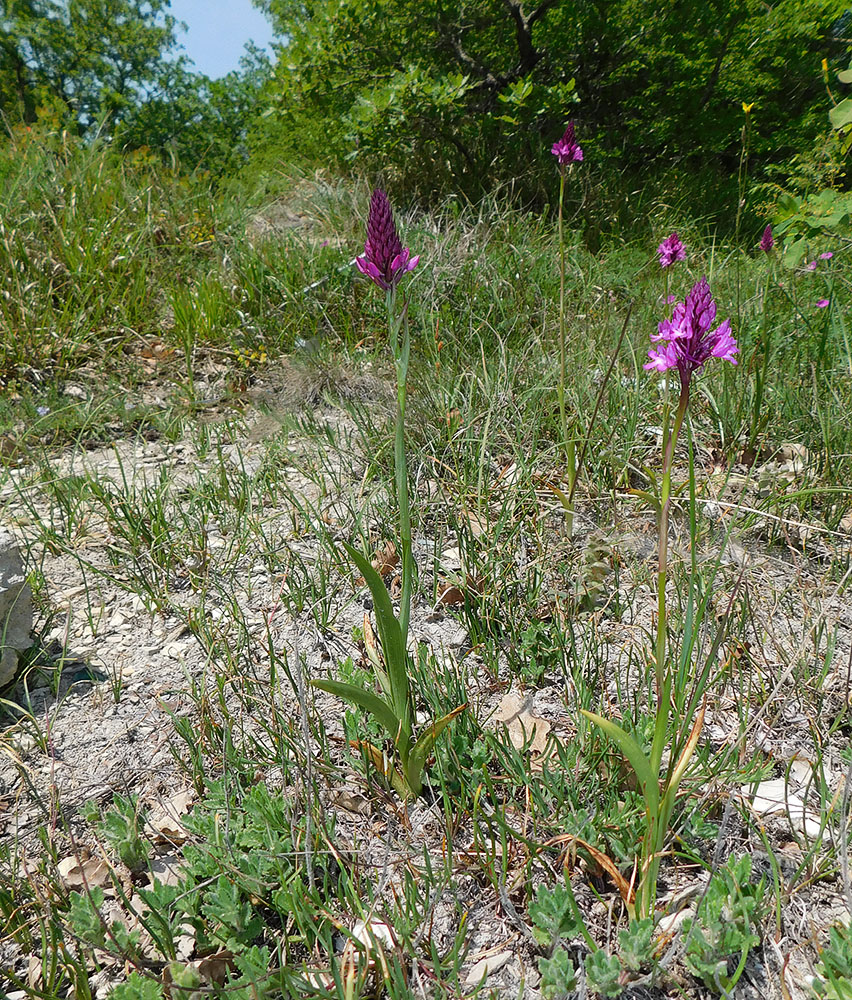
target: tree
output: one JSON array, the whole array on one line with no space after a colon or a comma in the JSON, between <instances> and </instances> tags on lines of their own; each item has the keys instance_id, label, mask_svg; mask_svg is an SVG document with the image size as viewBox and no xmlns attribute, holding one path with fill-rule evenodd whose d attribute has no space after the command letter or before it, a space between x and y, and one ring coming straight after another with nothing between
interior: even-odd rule
<instances>
[{"instance_id":1,"label":"tree","mask_svg":"<svg viewBox=\"0 0 852 1000\"><path fill-rule=\"evenodd\" d=\"M115 131L115 143L125 151L148 147L158 150L166 157L175 157L183 169L204 169L217 176L233 173L248 161L248 132L263 109L262 100L263 88L271 72L269 57L261 50L250 46L241 60L241 69L216 80L189 71L182 60L164 67L159 81L158 90L126 116Z\"/></svg>"},{"instance_id":2,"label":"tree","mask_svg":"<svg viewBox=\"0 0 852 1000\"><path fill-rule=\"evenodd\" d=\"M594 139L597 160L606 159L615 168L646 169L650 163L721 164L728 174L738 152L743 102L754 103L755 147L766 158L806 146L825 119L820 61L844 57L848 42L832 31L848 0L531 0L467 0L453 4L440 0L254 0L271 18L282 43L273 84L279 143L318 159L358 163L402 186L434 194L460 190L473 195L509 182L534 198L550 168L548 150L570 117L579 119L581 136Z\"/></svg>"},{"instance_id":3,"label":"tree","mask_svg":"<svg viewBox=\"0 0 852 1000\"><path fill-rule=\"evenodd\" d=\"M83 134L101 122L117 123L157 88L167 58L176 50L176 19L167 13L170 0L6 0L0 8L0 50L4 58L0 71L0 111L7 120L34 120L38 107L54 107Z\"/></svg>"}]
</instances>

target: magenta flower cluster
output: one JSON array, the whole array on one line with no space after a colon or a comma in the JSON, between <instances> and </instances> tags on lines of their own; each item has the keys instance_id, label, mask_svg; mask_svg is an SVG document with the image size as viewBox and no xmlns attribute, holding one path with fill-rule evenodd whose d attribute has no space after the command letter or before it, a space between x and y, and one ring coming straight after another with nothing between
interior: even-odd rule
<instances>
[{"instance_id":1,"label":"magenta flower cluster","mask_svg":"<svg viewBox=\"0 0 852 1000\"><path fill-rule=\"evenodd\" d=\"M768 224L763 233L760 243L760 248L764 253L769 254L773 248L775 243L771 225Z\"/></svg>"},{"instance_id":2,"label":"magenta flower cluster","mask_svg":"<svg viewBox=\"0 0 852 1000\"><path fill-rule=\"evenodd\" d=\"M717 309L706 278L701 278L687 295L686 301L675 306L672 318L660 321L657 335L652 334L651 341L659 346L648 351L649 360L643 367L663 372L677 367L683 387L687 386L694 372L698 370L711 358L718 358L736 364L735 354L740 350L731 332L730 321L726 319L711 331Z\"/></svg>"},{"instance_id":3,"label":"magenta flower cluster","mask_svg":"<svg viewBox=\"0 0 852 1000\"><path fill-rule=\"evenodd\" d=\"M577 142L575 136L575 125L570 121L561 139L556 141L551 148L552 154L557 157L559 165L563 166L570 163L583 161L583 151Z\"/></svg>"},{"instance_id":4,"label":"magenta flower cluster","mask_svg":"<svg viewBox=\"0 0 852 1000\"><path fill-rule=\"evenodd\" d=\"M658 247L659 260L661 268L666 268L672 265L676 262L686 260L685 248L676 231L674 231Z\"/></svg>"},{"instance_id":5,"label":"magenta flower cluster","mask_svg":"<svg viewBox=\"0 0 852 1000\"><path fill-rule=\"evenodd\" d=\"M395 287L403 276L414 269L419 261L419 256L411 257L409 248L403 248L394 222L392 210L387 196L383 190L377 189L372 193L367 226L367 238L364 255L356 258L356 264L359 270L385 291Z\"/></svg>"}]
</instances>

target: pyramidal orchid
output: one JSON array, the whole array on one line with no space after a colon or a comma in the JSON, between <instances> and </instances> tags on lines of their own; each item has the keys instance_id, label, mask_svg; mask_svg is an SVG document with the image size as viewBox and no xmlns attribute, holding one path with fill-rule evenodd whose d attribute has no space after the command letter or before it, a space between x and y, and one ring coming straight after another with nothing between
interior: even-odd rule
<instances>
[{"instance_id":1,"label":"pyramidal orchid","mask_svg":"<svg viewBox=\"0 0 852 1000\"><path fill-rule=\"evenodd\" d=\"M357 741L358 747L404 799L423 793L423 772L437 738L464 706L427 725L417 738L414 694L411 682L411 661L408 644L411 601L416 568L413 556L408 476L405 443L405 420L407 377L411 343L406 294L399 288L401 278L415 268L420 257L412 257L408 248L403 248L386 193L377 189L371 196L364 255L356 258L358 269L385 292L389 338L396 370L397 406L394 427L394 485L399 517L399 540L402 585L397 615L384 581L366 555L344 542L345 547L371 592L376 615L379 644L366 615L364 629L367 656L374 669L381 692L333 679L314 679L311 684L367 711L383 728L396 747L396 761L390 761L383 750L366 741Z\"/></svg>"},{"instance_id":2,"label":"pyramidal orchid","mask_svg":"<svg viewBox=\"0 0 852 1000\"><path fill-rule=\"evenodd\" d=\"M578 472L575 441L573 432L569 434L565 397L565 388L567 377L566 327L565 318L565 287L566 259L563 223L564 211L564 198L566 174L573 169L573 163L583 162L584 154L576 139L575 126L573 120L568 125L561 139L553 143L550 151L557 158L560 174L558 213L558 230L560 249L560 287L559 320L560 372L557 388L562 444L565 450L566 470L568 489L562 502L565 509L568 535L573 531L573 500Z\"/></svg>"},{"instance_id":3,"label":"pyramidal orchid","mask_svg":"<svg viewBox=\"0 0 852 1000\"><path fill-rule=\"evenodd\" d=\"M408 248L403 248L395 224L391 207L387 195L380 189L375 189L371 198L367 227L367 238L364 255L356 257L356 264L359 270L385 291L395 288L402 277L416 267L420 256L412 257Z\"/></svg>"},{"instance_id":4,"label":"pyramidal orchid","mask_svg":"<svg viewBox=\"0 0 852 1000\"><path fill-rule=\"evenodd\" d=\"M651 348L645 368L663 372L676 368L680 374L681 398L670 430L668 404L663 409L663 466L657 510L658 528L657 611L654 663L656 704L653 736L649 754L628 731L612 720L583 709L584 713L616 742L636 773L645 802L646 828L639 860L635 915L642 919L654 915L660 861L665 852L667 833L680 783L697 744L704 720L704 705L699 706L706 681L706 670L687 699L685 677L676 657L667 656L667 618L666 595L668 535L673 453L688 406L691 379L711 357L736 362L737 345L727 319L714 328L717 308L706 279L702 278L691 290L685 301L676 305L671 319L663 319L651 338L656 347ZM664 764L665 747L673 733L669 762Z\"/></svg>"},{"instance_id":5,"label":"pyramidal orchid","mask_svg":"<svg viewBox=\"0 0 852 1000\"><path fill-rule=\"evenodd\" d=\"M769 223L765 228L759 246L764 253L769 254L772 250L775 244L774 238L771 225Z\"/></svg>"},{"instance_id":6,"label":"pyramidal orchid","mask_svg":"<svg viewBox=\"0 0 852 1000\"><path fill-rule=\"evenodd\" d=\"M694 372L700 369L711 357L737 363L735 356L739 349L731 333L730 322L727 318L715 328L711 329L718 310L705 277L695 284L683 303L677 303L671 319L663 319L658 326L658 333L650 335L652 342L661 346L649 349L649 360L643 367L663 372L677 367L682 385L688 386Z\"/></svg>"},{"instance_id":7,"label":"pyramidal orchid","mask_svg":"<svg viewBox=\"0 0 852 1000\"><path fill-rule=\"evenodd\" d=\"M659 246L657 251L661 268L665 269L677 262L686 260L686 255L685 248L676 231L673 231Z\"/></svg>"},{"instance_id":8,"label":"pyramidal orchid","mask_svg":"<svg viewBox=\"0 0 852 1000\"><path fill-rule=\"evenodd\" d=\"M584 158L583 150L576 141L574 121L568 123L568 125L561 139L557 140L551 147L552 154L557 157L558 162L561 167L575 162L582 162Z\"/></svg>"}]
</instances>

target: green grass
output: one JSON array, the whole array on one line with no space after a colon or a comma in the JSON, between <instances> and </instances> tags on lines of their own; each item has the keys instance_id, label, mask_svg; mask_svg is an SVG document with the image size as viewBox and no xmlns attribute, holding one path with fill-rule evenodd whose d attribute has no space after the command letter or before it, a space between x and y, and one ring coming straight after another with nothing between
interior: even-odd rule
<instances>
[{"instance_id":1,"label":"green grass","mask_svg":"<svg viewBox=\"0 0 852 1000\"><path fill-rule=\"evenodd\" d=\"M566 988L581 959L589 991L616 997L629 985L724 995L760 963L773 976L771 940L822 970L828 996L842 996L849 937L825 924L799 934L788 917L816 881L841 901L848 818L848 691L844 693L852 425L852 358L844 317L852 298L843 241L813 248L837 251L814 272L778 270L768 286L766 257L716 242L712 230L659 209L642 243L612 244L592 255L574 232L569 251L570 408L582 456L573 538L565 535L556 398L558 269L554 226L496 203L398 220L422 262L410 281L413 346L407 433L417 567L412 678L419 718L438 718L467 703L436 745L423 801L403 803L349 741L382 736L365 716L311 690L309 671L369 684L363 641L364 586L356 580L342 543L378 552L394 541L393 460L387 387L392 376L381 300L347 265L360 246L369 188L359 182L298 182L285 200L311 224L252 242L251 209L166 174L152 175L102 148L32 142L3 161L0 324L0 515L24 539L44 636L54 624L47 580L54 558L73 558L85 591L72 615L95 638L103 628L104 595L133 595L155 619L183 624L201 652L201 670L170 680L189 700L169 721L172 757L196 796L174 850L183 862L178 884L147 888L147 867L160 853L135 792L75 812L32 778L15 744L23 732L47 751L63 707L62 663L35 656L9 699L4 745L26 791L48 816L36 845L9 838L0 849L0 946L6 980L29 997L94 996L93 974L102 969L120 997L163 997L201 989L225 997L469 996L468 969L487 947L481 931L499 915L529 976L517 989ZM676 464L669 612L679 708L688 713L702 671L709 715L676 805L660 877L663 905L692 908L676 930L629 921L619 887L629 885L644 829L642 800L624 756L581 710L616 717L646 751L654 733L654 495L660 479L661 381L641 369L664 291L653 248L676 224L689 249L688 265L670 275L678 298L704 273L741 346L740 365L710 367L700 379ZM824 840L754 816L736 797L742 787L789 774L795 754L813 767L806 795ZM527 700L532 717L552 724L544 755L490 720L508 692ZM58 862L91 853L114 866L103 886L68 888ZM133 451L178 443L188 457L141 476ZM28 693L49 666L57 696L47 720L28 708ZM391 927L393 943L355 939L356 922ZM356 820L333 802L343 785L365 806ZM113 664L104 701L124 699L121 670ZM696 503L689 505L687 441L694 451ZM447 583L459 591L455 605L437 604ZM759 408L755 382L770 349ZM19 956L34 955L29 978Z\"/></svg>"}]
</instances>

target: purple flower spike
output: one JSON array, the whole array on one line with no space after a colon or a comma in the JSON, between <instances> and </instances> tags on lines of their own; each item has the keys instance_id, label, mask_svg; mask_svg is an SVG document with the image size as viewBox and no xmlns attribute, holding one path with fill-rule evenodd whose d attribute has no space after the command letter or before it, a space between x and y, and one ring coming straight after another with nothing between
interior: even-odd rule
<instances>
[{"instance_id":1,"label":"purple flower spike","mask_svg":"<svg viewBox=\"0 0 852 1000\"><path fill-rule=\"evenodd\" d=\"M559 165L562 166L575 162L581 162L584 158L582 149L576 141L575 134L575 127L573 122L569 122L563 137L552 145L551 151L553 155L557 157Z\"/></svg>"},{"instance_id":2,"label":"purple flower spike","mask_svg":"<svg viewBox=\"0 0 852 1000\"><path fill-rule=\"evenodd\" d=\"M674 231L658 246L658 253L661 268L666 268L678 261L685 261L686 257L685 248L676 231Z\"/></svg>"},{"instance_id":3,"label":"purple flower spike","mask_svg":"<svg viewBox=\"0 0 852 1000\"><path fill-rule=\"evenodd\" d=\"M684 303L679 303L675 306L671 320L664 320L659 323L658 333L650 335L652 342L661 345L648 351L649 362L645 363L644 368L664 372L673 368L678 368L682 385L688 386L693 373L701 368L711 358L717 358L738 364L734 356L739 349L730 329L730 323L727 318L714 330L710 330L716 316L716 305L706 279L702 278L691 290Z\"/></svg>"},{"instance_id":4,"label":"purple flower spike","mask_svg":"<svg viewBox=\"0 0 852 1000\"><path fill-rule=\"evenodd\" d=\"M816 302L817 307L822 309L823 308L827 308L829 305L829 299L821 299Z\"/></svg>"},{"instance_id":5,"label":"purple flower spike","mask_svg":"<svg viewBox=\"0 0 852 1000\"><path fill-rule=\"evenodd\" d=\"M820 259L831 259L833 256L833 252L829 251L827 252L821 253L819 256Z\"/></svg>"},{"instance_id":6,"label":"purple flower spike","mask_svg":"<svg viewBox=\"0 0 852 1000\"><path fill-rule=\"evenodd\" d=\"M372 193L367 226L367 238L364 255L356 258L356 264L359 270L385 291L394 288L405 274L413 270L419 262L419 256L411 257L409 248L403 248L395 226L392 210L387 196L383 190L377 189Z\"/></svg>"},{"instance_id":7,"label":"purple flower spike","mask_svg":"<svg viewBox=\"0 0 852 1000\"><path fill-rule=\"evenodd\" d=\"M764 253L769 254L773 248L775 243L771 225L768 224L763 233L760 243L760 248Z\"/></svg>"}]
</instances>

